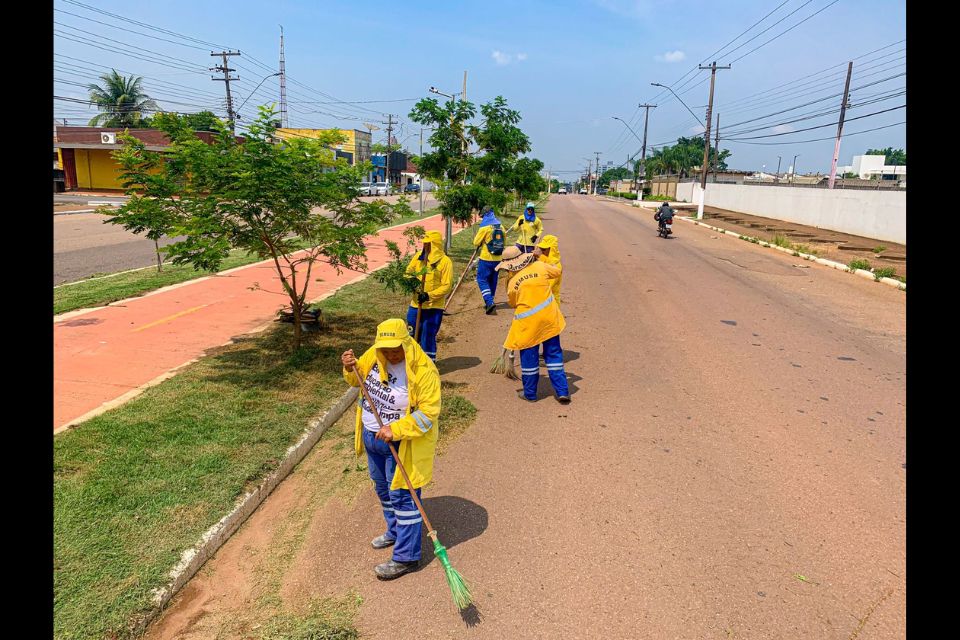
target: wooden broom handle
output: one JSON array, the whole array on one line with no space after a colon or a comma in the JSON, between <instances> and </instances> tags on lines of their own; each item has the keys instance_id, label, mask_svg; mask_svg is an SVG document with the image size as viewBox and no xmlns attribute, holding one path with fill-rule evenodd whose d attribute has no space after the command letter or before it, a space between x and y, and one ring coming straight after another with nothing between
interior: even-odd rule
<instances>
[{"instance_id":1,"label":"wooden broom handle","mask_svg":"<svg viewBox=\"0 0 960 640\"><path fill-rule=\"evenodd\" d=\"M435 532L415 491L407 473L400 460L392 442L387 442L394 459L401 472L410 493L422 518L428 529L428 535L434 536ZM359 387L379 425L382 430L385 426L366 388L364 379L360 375L359 370L355 364L352 369L359 382Z\"/></svg>"},{"instance_id":2,"label":"wooden broom handle","mask_svg":"<svg viewBox=\"0 0 960 640\"><path fill-rule=\"evenodd\" d=\"M445 311L468 271L471 264L482 246L477 246L470 258L464 270L446 301L443 310Z\"/></svg>"}]
</instances>

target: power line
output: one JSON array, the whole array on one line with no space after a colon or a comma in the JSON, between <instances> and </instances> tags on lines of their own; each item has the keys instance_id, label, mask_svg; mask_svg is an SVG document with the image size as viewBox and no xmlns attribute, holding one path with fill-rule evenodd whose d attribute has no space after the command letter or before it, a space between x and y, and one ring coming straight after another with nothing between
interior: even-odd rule
<instances>
[{"instance_id":1,"label":"power line","mask_svg":"<svg viewBox=\"0 0 960 640\"><path fill-rule=\"evenodd\" d=\"M781 136L833 126L837 123L832 122L823 125L801 129L789 132L777 133L740 139L734 138L726 138L725 141L742 141ZM896 110L906 108L906 104L854 118L845 119L847 122L866 118Z\"/></svg>"},{"instance_id":2,"label":"power line","mask_svg":"<svg viewBox=\"0 0 960 640\"><path fill-rule=\"evenodd\" d=\"M819 10L767 41L732 61L727 64L731 64L738 61L770 43L778 39L795 28L807 21L838 2L840 0L834 0Z\"/></svg>"},{"instance_id":3,"label":"power line","mask_svg":"<svg viewBox=\"0 0 960 640\"><path fill-rule=\"evenodd\" d=\"M757 142L747 142L740 140L727 139L727 142L735 142L740 144L763 145L783 145L787 144L791 145L800 144L830 140L835 140L834 135L829 137L814 139L799 141ZM889 128L901 125L906 124L906 121L900 121L900 122L851 133L844 133L844 137L847 137L860 134Z\"/></svg>"}]
</instances>

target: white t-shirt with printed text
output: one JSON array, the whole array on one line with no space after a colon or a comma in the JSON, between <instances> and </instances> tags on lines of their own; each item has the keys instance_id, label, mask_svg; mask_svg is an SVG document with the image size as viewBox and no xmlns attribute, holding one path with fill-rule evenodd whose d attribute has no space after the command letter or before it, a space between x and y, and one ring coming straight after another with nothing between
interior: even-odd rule
<instances>
[{"instance_id":1,"label":"white t-shirt with printed text","mask_svg":"<svg viewBox=\"0 0 960 640\"><path fill-rule=\"evenodd\" d=\"M409 394L405 361L395 365L387 362L387 374L388 384L384 385L380 380L379 369L379 363L375 362L364 383L384 424L388 425L400 419L406 412L409 402ZM370 431L377 432L380 427L365 398L361 396L362 420L363 426Z\"/></svg>"}]
</instances>

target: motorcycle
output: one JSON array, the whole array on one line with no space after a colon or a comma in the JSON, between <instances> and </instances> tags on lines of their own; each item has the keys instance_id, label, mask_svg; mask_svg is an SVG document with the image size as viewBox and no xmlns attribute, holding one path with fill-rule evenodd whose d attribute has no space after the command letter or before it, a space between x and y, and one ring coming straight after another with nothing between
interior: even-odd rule
<instances>
[{"instance_id":1,"label":"motorcycle","mask_svg":"<svg viewBox=\"0 0 960 640\"><path fill-rule=\"evenodd\" d=\"M658 236L665 238L672 234L672 221L673 217L672 213L662 217L659 212L654 215L658 223Z\"/></svg>"}]
</instances>

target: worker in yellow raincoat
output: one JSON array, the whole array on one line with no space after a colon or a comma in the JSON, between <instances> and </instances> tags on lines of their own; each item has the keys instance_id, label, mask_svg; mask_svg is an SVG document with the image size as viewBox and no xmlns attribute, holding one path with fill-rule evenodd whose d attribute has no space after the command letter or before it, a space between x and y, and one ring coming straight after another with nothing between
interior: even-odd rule
<instances>
[{"instance_id":1,"label":"worker in yellow raincoat","mask_svg":"<svg viewBox=\"0 0 960 640\"><path fill-rule=\"evenodd\" d=\"M520 349L521 375L523 386L522 398L532 402L536 400L539 377L539 351L542 343L546 368L558 401L565 405L571 401L563 364L563 353L560 344L559 335L565 327L565 320L552 292L553 282L560 277L561 271L557 267L538 260L533 254L522 253L517 247L510 247L504 250L498 270L505 269L513 273L507 284L508 303L516 310L504 347L509 350Z\"/></svg>"},{"instance_id":2,"label":"worker in yellow raincoat","mask_svg":"<svg viewBox=\"0 0 960 640\"><path fill-rule=\"evenodd\" d=\"M395 544L391 561L375 566L376 577L386 580L396 578L416 568L421 557L422 519L410 491L396 465L387 443L392 443L418 497L422 487L431 481L438 433L438 419L441 409L440 377L435 365L408 333L404 321L400 318L387 320L378 325L375 343L357 360L351 349L341 355L344 381L357 388L361 383L353 371L355 365L375 407L371 408L362 393L356 414L355 431L355 450L358 457L366 450L370 475L381 504L387 531L370 542L375 549L383 549ZM379 414L384 426L379 426L374 410Z\"/></svg>"},{"instance_id":3,"label":"worker in yellow raincoat","mask_svg":"<svg viewBox=\"0 0 960 640\"><path fill-rule=\"evenodd\" d=\"M519 230L519 236L516 245L523 253L530 253L534 250L537 240L543 231L543 227L541 219L535 214L535 206L533 202L527 202L523 214L517 218L516 222L507 231Z\"/></svg>"},{"instance_id":4,"label":"worker in yellow raincoat","mask_svg":"<svg viewBox=\"0 0 960 640\"><path fill-rule=\"evenodd\" d=\"M435 361L437 357L437 335L442 322L443 312L446 297L452 289L453 275L452 261L444 252L442 235L437 231L429 231L424 235L422 251L413 258L406 268L406 274L417 277L418 281L423 279L423 290L414 296L408 309L407 322L409 333L416 336L417 312L420 307L420 322L419 343L428 356ZM427 271L425 276L418 275L425 267Z\"/></svg>"},{"instance_id":5,"label":"worker in yellow raincoat","mask_svg":"<svg viewBox=\"0 0 960 640\"><path fill-rule=\"evenodd\" d=\"M562 278L562 267L557 236L548 234L543 236L538 244L537 249L534 253L540 261L553 266L561 271L561 275L554 280L552 286L552 292L557 303L561 303L560 290Z\"/></svg>"}]
</instances>

